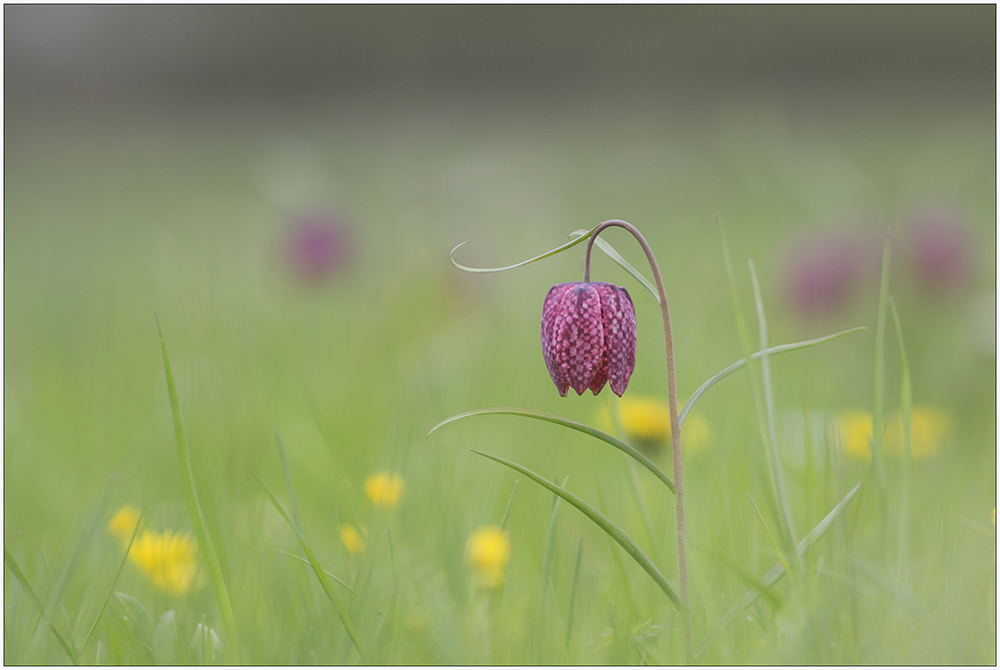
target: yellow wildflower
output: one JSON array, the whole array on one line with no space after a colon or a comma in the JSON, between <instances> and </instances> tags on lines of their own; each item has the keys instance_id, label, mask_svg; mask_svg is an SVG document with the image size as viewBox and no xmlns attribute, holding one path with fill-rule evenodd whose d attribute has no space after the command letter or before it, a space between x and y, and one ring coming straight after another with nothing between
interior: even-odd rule
<instances>
[{"instance_id":1,"label":"yellow wildflower","mask_svg":"<svg viewBox=\"0 0 1000 670\"><path fill-rule=\"evenodd\" d=\"M861 410L852 409L843 412L837 417L836 422L839 426L841 446L844 454L853 459L865 461L871 459L871 444L873 433L873 418L871 413Z\"/></svg>"},{"instance_id":2,"label":"yellow wildflower","mask_svg":"<svg viewBox=\"0 0 1000 670\"><path fill-rule=\"evenodd\" d=\"M364 488L367 495L377 507L388 509L394 508L406 488L404 482L399 473L377 472L370 475L364 482Z\"/></svg>"},{"instance_id":3,"label":"yellow wildflower","mask_svg":"<svg viewBox=\"0 0 1000 670\"><path fill-rule=\"evenodd\" d=\"M144 529L134 541L128 558L151 578L155 588L176 595L182 595L192 587L198 574L197 545L189 534L177 534L167 531L160 533Z\"/></svg>"},{"instance_id":4,"label":"yellow wildflower","mask_svg":"<svg viewBox=\"0 0 1000 670\"><path fill-rule=\"evenodd\" d=\"M934 406L917 406L912 409L911 418L911 457L916 460L934 455L945 446L952 432L954 423L951 414L942 408ZM897 411L888 417L884 441L886 452L898 457L902 457L902 442L903 430L901 414Z\"/></svg>"},{"instance_id":5,"label":"yellow wildflower","mask_svg":"<svg viewBox=\"0 0 1000 670\"><path fill-rule=\"evenodd\" d=\"M669 444L671 439L671 425L668 405L658 399L639 396L622 397L617 404L621 427L626 435L638 441L650 445ZM682 445L685 450L695 454L711 442L711 432L708 422L698 413L689 413L682 426ZM607 431L614 432L613 424L607 408L602 408L598 421L599 425Z\"/></svg>"},{"instance_id":6,"label":"yellow wildflower","mask_svg":"<svg viewBox=\"0 0 1000 670\"><path fill-rule=\"evenodd\" d=\"M669 441L671 433L669 410L667 404L653 398L639 397L624 397L618 403L618 408L622 430L627 434L637 439L655 442L664 442Z\"/></svg>"},{"instance_id":7,"label":"yellow wildflower","mask_svg":"<svg viewBox=\"0 0 1000 670\"><path fill-rule=\"evenodd\" d=\"M510 551L509 534L493 524L476 529L469 538L466 545L466 557L475 578L482 586L488 589L495 589L502 585L504 580L504 568L509 559Z\"/></svg>"},{"instance_id":8,"label":"yellow wildflower","mask_svg":"<svg viewBox=\"0 0 1000 670\"><path fill-rule=\"evenodd\" d=\"M364 529L359 530L352 525L348 524L341 524L340 528L341 538L345 547L350 554L364 554L366 547L365 539L362 535Z\"/></svg>"},{"instance_id":9,"label":"yellow wildflower","mask_svg":"<svg viewBox=\"0 0 1000 670\"><path fill-rule=\"evenodd\" d=\"M116 512L111 518L107 526L107 530L112 534L118 537L127 545L133 534L140 515L140 511L132 505L125 505Z\"/></svg>"}]
</instances>

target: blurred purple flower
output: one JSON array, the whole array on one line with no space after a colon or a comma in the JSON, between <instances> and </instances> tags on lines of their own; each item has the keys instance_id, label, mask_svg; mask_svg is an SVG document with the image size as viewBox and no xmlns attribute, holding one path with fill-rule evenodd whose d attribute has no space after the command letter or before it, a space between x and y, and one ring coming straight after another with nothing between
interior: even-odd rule
<instances>
[{"instance_id":1,"label":"blurred purple flower","mask_svg":"<svg viewBox=\"0 0 1000 670\"><path fill-rule=\"evenodd\" d=\"M786 266L786 287L789 299L796 311L809 315L832 312L840 308L853 292L865 271L865 263L857 242L849 235L818 232L799 239L789 251Z\"/></svg>"},{"instance_id":2,"label":"blurred purple flower","mask_svg":"<svg viewBox=\"0 0 1000 670\"><path fill-rule=\"evenodd\" d=\"M312 282L321 282L333 274L344 269L352 258L354 249L352 232L342 219L325 212L313 212L295 216L287 234L285 252L288 265L293 274L304 280Z\"/></svg>"},{"instance_id":3,"label":"blurred purple flower","mask_svg":"<svg viewBox=\"0 0 1000 670\"><path fill-rule=\"evenodd\" d=\"M549 372L561 396L565 397L571 386L580 395L589 387L596 396L610 379L611 390L621 397L635 366L636 339L634 306L628 293L624 288L601 282L571 282L553 286L545 298L541 323L541 336L543 355Z\"/></svg>"},{"instance_id":4,"label":"blurred purple flower","mask_svg":"<svg viewBox=\"0 0 1000 670\"><path fill-rule=\"evenodd\" d=\"M971 235L968 229L960 223L957 215L943 208L926 210L914 216L911 220L912 226L908 248L910 265L916 279L923 288L940 292L951 292L962 288L968 284L973 272L973 256Z\"/></svg>"}]
</instances>

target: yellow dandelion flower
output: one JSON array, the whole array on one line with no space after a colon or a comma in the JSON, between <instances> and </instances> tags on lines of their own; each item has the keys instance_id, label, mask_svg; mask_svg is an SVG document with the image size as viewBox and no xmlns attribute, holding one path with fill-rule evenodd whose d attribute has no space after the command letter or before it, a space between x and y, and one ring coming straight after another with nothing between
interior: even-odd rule
<instances>
[{"instance_id":1,"label":"yellow dandelion flower","mask_svg":"<svg viewBox=\"0 0 1000 670\"><path fill-rule=\"evenodd\" d=\"M873 433L873 418L871 413L861 410L848 410L843 412L837 417L836 422L839 426L841 445L844 454L853 459L866 461L871 459L871 444Z\"/></svg>"},{"instance_id":2,"label":"yellow dandelion flower","mask_svg":"<svg viewBox=\"0 0 1000 670\"><path fill-rule=\"evenodd\" d=\"M917 406L912 409L911 418L911 456L915 461L934 455L947 445L953 430L954 421L950 413L942 408L935 406ZM886 452L898 457L902 455L902 439L903 433L902 418L900 412L895 412L888 418L884 441Z\"/></svg>"},{"instance_id":3,"label":"yellow dandelion flower","mask_svg":"<svg viewBox=\"0 0 1000 670\"><path fill-rule=\"evenodd\" d=\"M131 538L140 516L140 511L135 507L131 505L125 505L116 512L111 518L107 526L107 530L113 535L117 536L127 545Z\"/></svg>"},{"instance_id":4,"label":"yellow dandelion flower","mask_svg":"<svg viewBox=\"0 0 1000 670\"><path fill-rule=\"evenodd\" d=\"M151 579L155 588L173 595L182 595L194 586L198 574L197 545L191 535L168 532L159 533L149 530L143 530L133 543L129 558L136 565Z\"/></svg>"},{"instance_id":5,"label":"yellow dandelion flower","mask_svg":"<svg viewBox=\"0 0 1000 670\"><path fill-rule=\"evenodd\" d=\"M625 433L637 439L655 442L664 442L669 441L671 433L670 417L668 405L654 398L638 397L624 397L618 403L618 407L622 428Z\"/></svg>"},{"instance_id":6,"label":"yellow dandelion flower","mask_svg":"<svg viewBox=\"0 0 1000 670\"><path fill-rule=\"evenodd\" d=\"M351 524L341 524L340 529L341 538L344 545L348 552L353 555L358 554L363 554L366 549L366 544L362 533L366 534L363 527L359 533L359 530Z\"/></svg>"},{"instance_id":7,"label":"yellow dandelion flower","mask_svg":"<svg viewBox=\"0 0 1000 670\"><path fill-rule=\"evenodd\" d=\"M622 397L618 402L618 410L622 429L627 436L648 445L669 444L671 439L671 428L669 407L665 402L652 398L638 396ZM697 413L690 413L682 424L682 446L686 452L697 453L711 443L711 430L707 421ZM613 424L607 408L603 408L598 418L598 425L608 432L613 432Z\"/></svg>"},{"instance_id":8,"label":"yellow dandelion flower","mask_svg":"<svg viewBox=\"0 0 1000 670\"><path fill-rule=\"evenodd\" d=\"M394 508L405 490L404 481L398 473L382 472L377 472L370 475L364 482L364 488L367 495L378 508L389 509Z\"/></svg>"},{"instance_id":9,"label":"yellow dandelion flower","mask_svg":"<svg viewBox=\"0 0 1000 670\"><path fill-rule=\"evenodd\" d=\"M504 580L504 568L508 561L510 554L510 547L509 534L493 524L476 529L466 542L466 558L475 578L484 588L495 589L502 585Z\"/></svg>"}]
</instances>

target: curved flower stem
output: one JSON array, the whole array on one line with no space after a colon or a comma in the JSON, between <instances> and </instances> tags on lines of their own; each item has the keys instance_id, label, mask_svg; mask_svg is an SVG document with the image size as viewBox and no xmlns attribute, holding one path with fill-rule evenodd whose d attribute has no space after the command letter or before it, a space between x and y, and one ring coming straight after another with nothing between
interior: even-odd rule
<instances>
[{"instance_id":1,"label":"curved flower stem","mask_svg":"<svg viewBox=\"0 0 1000 670\"><path fill-rule=\"evenodd\" d=\"M682 459L676 388L673 346L668 303L659 269L652 251L642 234L633 225L621 220L607 220L594 227L586 248L584 282L590 282L590 260L593 245L599 234L606 228L614 226L624 228L634 236L644 251L650 266L658 293L665 335L669 411L671 427L671 440L674 472L676 533L680 598L688 608L685 625L687 638L687 647L690 653L693 647L690 612L686 547L686 532L683 487Z\"/></svg>"}]
</instances>

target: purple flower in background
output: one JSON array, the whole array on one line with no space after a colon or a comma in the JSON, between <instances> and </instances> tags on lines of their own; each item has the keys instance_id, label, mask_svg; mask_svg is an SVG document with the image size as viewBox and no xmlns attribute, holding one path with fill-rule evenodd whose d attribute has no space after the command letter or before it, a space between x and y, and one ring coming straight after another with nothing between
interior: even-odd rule
<instances>
[{"instance_id":1,"label":"purple flower in background","mask_svg":"<svg viewBox=\"0 0 1000 670\"><path fill-rule=\"evenodd\" d=\"M541 338L543 354L549 372L561 396L565 397L571 386L580 396L588 387L596 396L609 380L612 391L620 397L624 392L635 365L636 339L634 306L628 293L624 288L601 282L571 282L556 285L550 289L544 301L541 325Z\"/></svg>"},{"instance_id":2,"label":"purple flower in background","mask_svg":"<svg viewBox=\"0 0 1000 670\"><path fill-rule=\"evenodd\" d=\"M789 299L798 312L811 315L836 311L850 297L864 272L864 257L859 252L858 244L849 236L826 233L814 233L800 240L791 248L786 265L786 286Z\"/></svg>"},{"instance_id":3,"label":"purple flower in background","mask_svg":"<svg viewBox=\"0 0 1000 670\"><path fill-rule=\"evenodd\" d=\"M353 251L353 241L350 228L340 218L324 212L314 212L297 216L292 222L286 240L286 259L290 269L297 276L307 281L320 282L344 268L351 259Z\"/></svg>"},{"instance_id":4,"label":"purple flower in background","mask_svg":"<svg viewBox=\"0 0 1000 670\"><path fill-rule=\"evenodd\" d=\"M911 268L918 282L926 289L947 292L962 288L971 278L973 267L973 256L971 235L967 228L961 224L955 214L944 209L935 209L922 212L913 218L908 251Z\"/></svg>"}]
</instances>

